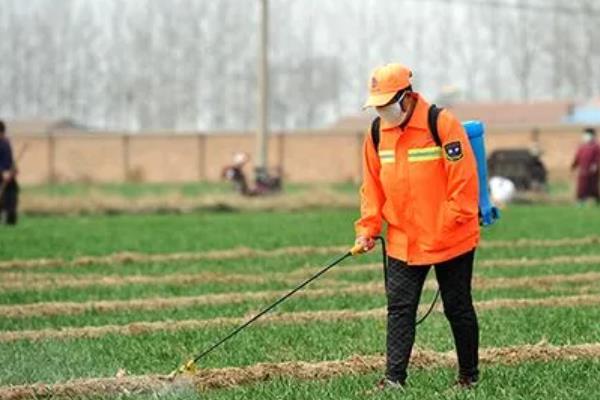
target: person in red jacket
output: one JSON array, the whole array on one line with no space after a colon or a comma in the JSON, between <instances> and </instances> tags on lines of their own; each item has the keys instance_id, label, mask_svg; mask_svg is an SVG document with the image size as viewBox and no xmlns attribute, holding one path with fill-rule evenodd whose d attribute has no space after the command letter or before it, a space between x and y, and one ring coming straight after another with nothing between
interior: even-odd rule
<instances>
[{"instance_id":1,"label":"person in red jacket","mask_svg":"<svg viewBox=\"0 0 600 400\"><path fill-rule=\"evenodd\" d=\"M596 140L596 131L592 128L588 128L584 130L583 143L577 150L572 166L572 170L578 169L577 184L577 200L582 203L589 198L595 199L596 203L600 206L600 192L599 188L600 182L600 146Z\"/></svg>"},{"instance_id":2,"label":"person in red jacket","mask_svg":"<svg viewBox=\"0 0 600 400\"><path fill-rule=\"evenodd\" d=\"M459 370L458 384L462 387L472 387L478 380L478 348L479 334L476 314L472 303L471 288L474 255L479 239L478 202L478 183L476 161L465 132L460 122L448 110L443 110L437 119L440 147L429 127L429 104L420 94L413 92L411 83L412 71L400 64L390 64L375 69L370 81L370 95L364 107L374 107L380 117L379 142L376 148L370 131L365 137L363 148L363 183L361 189L361 217L356 223L356 245L367 251L374 247L374 238L381 233L383 224L387 223L387 236L389 255L385 281L388 306L387 329L387 361L385 378L379 383L379 387L404 387L407 377L407 368L415 337L416 314L424 282L430 268L434 266L443 301L445 314L450 322L458 356Z\"/></svg>"}]
</instances>

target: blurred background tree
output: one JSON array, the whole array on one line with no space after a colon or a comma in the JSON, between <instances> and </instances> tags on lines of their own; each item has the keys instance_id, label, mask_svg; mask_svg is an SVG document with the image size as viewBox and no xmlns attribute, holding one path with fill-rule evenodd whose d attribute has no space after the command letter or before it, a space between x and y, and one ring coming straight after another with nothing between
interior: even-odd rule
<instances>
[{"instance_id":1,"label":"blurred background tree","mask_svg":"<svg viewBox=\"0 0 600 400\"><path fill-rule=\"evenodd\" d=\"M434 101L446 86L455 86L465 100L482 101L489 100L588 99L600 95L600 74L595 66L600 65L600 7L592 0L559 1L471 0L272 0L271 5L271 129L315 128L333 122L342 115L358 112L365 93L369 70L379 62L401 61L413 67L417 87ZM255 125L256 103L257 2L233 0L93 0L3 0L0 16L0 76L0 115L6 118L70 118L93 128L126 130L195 130L252 129Z\"/></svg>"}]
</instances>

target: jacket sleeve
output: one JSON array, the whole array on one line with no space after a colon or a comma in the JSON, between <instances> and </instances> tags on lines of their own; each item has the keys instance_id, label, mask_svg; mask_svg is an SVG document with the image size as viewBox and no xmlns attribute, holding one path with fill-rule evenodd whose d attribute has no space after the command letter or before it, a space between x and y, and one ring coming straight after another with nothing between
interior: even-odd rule
<instances>
[{"instance_id":1,"label":"jacket sleeve","mask_svg":"<svg viewBox=\"0 0 600 400\"><path fill-rule=\"evenodd\" d=\"M476 160L468 137L461 123L449 111L445 111L440 114L438 125L443 144L442 149L447 177L446 201L443 206L443 227L448 228L465 223L478 217L479 207L478 176ZM457 149L461 150L457 156Z\"/></svg>"},{"instance_id":2,"label":"jacket sleeve","mask_svg":"<svg viewBox=\"0 0 600 400\"><path fill-rule=\"evenodd\" d=\"M360 191L360 200L361 204L360 208L361 216L355 223L356 236L374 237L381 233L382 221L382 207L385 202L385 198L379 177L379 172L381 167L378 155L372 142L370 134L366 134L363 146L362 160L363 168L363 180Z\"/></svg>"}]
</instances>

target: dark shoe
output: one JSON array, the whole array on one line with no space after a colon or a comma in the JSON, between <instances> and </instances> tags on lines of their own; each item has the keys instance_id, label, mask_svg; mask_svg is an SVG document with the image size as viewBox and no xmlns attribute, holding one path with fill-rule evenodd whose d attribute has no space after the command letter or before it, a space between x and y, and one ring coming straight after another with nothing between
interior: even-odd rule
<instances>
[{"instance_id":1,"label":"dark shoe","mask_svg":"<svg viewBox=\"0 0 600 400\"><path fill-rule=\"evenodd\" d=\"M382 379L378 381L376 386L380 390L399 390L403 391L405 388L405 384L404 382L396 381L391 380L387 378L382 378Z\"/></svg>"},{"instance_id":2,"label":"dark shoe","mask_svg":"<svg viewBox=\"0 0 600 400\"><path fill-rule=\"evenodd\" d=\"M467 389L465 390L474 389L477 385L479 380L479 376L459 376L459 377L456 382L456 387L460 389Z\"/></svg>"}]
</instances>

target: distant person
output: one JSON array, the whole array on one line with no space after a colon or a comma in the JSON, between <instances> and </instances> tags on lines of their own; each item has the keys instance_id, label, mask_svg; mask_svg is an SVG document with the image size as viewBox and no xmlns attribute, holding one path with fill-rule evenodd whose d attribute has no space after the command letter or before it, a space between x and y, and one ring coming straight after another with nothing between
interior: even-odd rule
<instances>
[{"instance_id":1,"label":"distant person","mask_svg":"<svg viewBox=\"0 0 600 400\"><path fill-rule=\"evenodd\" d=\"M277 176L271 176L265 171L261 170L257 170L256 175L256 184L254 188L250 188L248 184L244 169L250 159L249 155L243 152L239 152L234 155L232 164L223 168L222 174L222 178L232 182L234 186L235 191L244 196L258 196L272 194L281 191L282 186L281 171L278 171Z\"/></svg>"},{"instance_id":2,"label":"distant person","mask_svg":"<svg viewBox=\"0 0 600 400\"><path fill-rule=\"evenodd\" d=\"M17 212L19 187L16 179L17 171L11 144L6 136L6 127L3 121L0 120L0 223L4 223L8 225L16 225L17 221Z\"/></svg>"},{"instance_id":3,"label":"distant person","mask_svg":"<svg viewBox=\"0 0 600 400\"><path fill-rule=\"evenodd\" d=\"M596 203L600 206L600 192L599 188L600 182L600 146L596 139L596 131L592 128L586 128L583 133L583 142L577 150L572 166L572 170L577 170L577 198L578 202L583 203L587 199L591 198L595 199Z\"/></svg>"},{"instance_id":4,"label":"distant person","mask_svg":"<svg viewBox=\"0 0 600 400\"><path fill-rule=\"evenodd\" d=\"M252 196L256 194L255 192L249 189L249 188L244 170L245 165L249 162L249 154L242 152L234 153L232 164L223 168L222 177L223 178L233 183L234 189L236 192L244 196Z\"/></svg>"},{"instance_id":5,"label":"distant person","mask_svg":"<svg viewBox=\"0 0 600 400\"><path fill-rule=\"evenodd\" d=\"M489 184L490 188L490 192L493 203L500 207L504 207L508 204L511 203L515 196L516 192L516 186L510 179L503 177L498 176L490 177Z\"/></svg>"},{"instance_id":6,"label":"distant person","mask_svg":"<svg viewBox=\"0 0 600 400\"><path fill-rule=\"evenodd\" d=\"M415 339L416 317L420 297L427 274L433 265L440 289L445 314L450 323L458 358L459 372L456 384L462 388L474 388L479 378L478 361L479 329L471 291L474 257L480 234L478 211L478 179L476 162L469 140L461 123L447 110L441 110L429 104L422 95L412 90L411 70L400 64L390 64L375 69L370 81L370 94L364 107L373 107L379 117L373 121L370 132L365 136L363 148L363 181L361 189L361 217L356 223L356 246L367 252L374 247L374 238L383 232L383 224L387 222L388 262L385 277L387 301L387 359L385 376L377 385L382 389L402 389L406 383L409 360Z\"/></svg>"}]
</instances>

